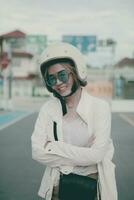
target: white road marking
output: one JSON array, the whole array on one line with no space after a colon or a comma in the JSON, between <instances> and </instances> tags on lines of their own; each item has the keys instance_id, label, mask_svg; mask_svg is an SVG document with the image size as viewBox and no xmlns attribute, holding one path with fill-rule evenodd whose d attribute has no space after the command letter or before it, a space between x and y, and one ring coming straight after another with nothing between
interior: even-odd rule
<instances>
[{"instance_id":1,"label":"white road marking","mask_svg":"<svg viewBox=\"0 0 134 200\"><path fill-rule=\"evenodd\" d=\"M30 115L34 113L35 112L30 112L26 114L17 118L18 119L15 119L10 122L0 126L0 130L1 130L8 127L9 126L17 122Z\"/></svg>"},{"instance_id":2,"label":"white road marking","mask_svg":"<svg viewBox=\"0 0 134 200\"><path fill-rule=\"evenodd\" d=\"M134 120L131 119L131 118L124 114L119 114L119 116L131 125L134 126Z\"/></svg>"}]
</instances>

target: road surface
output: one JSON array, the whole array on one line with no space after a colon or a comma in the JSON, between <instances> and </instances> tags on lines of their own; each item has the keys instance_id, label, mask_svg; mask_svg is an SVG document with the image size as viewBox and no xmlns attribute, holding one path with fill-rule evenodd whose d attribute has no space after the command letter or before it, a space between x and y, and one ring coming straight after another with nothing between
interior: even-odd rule
<instances>
[{"instance_id":1,"label":"road surface","mask_svg":"<svg viewBox=\"0 0 134 200\"><path fill-rule=\"evenodd\" d=\"M46 167L32 160L31 155L31 145L30 140L37 114L36 113L31 114L24 116L17 121L17 120L12 123L7 122L8 126L4 126L0 130L0 200L38 200L37 192L39 187L42 176ZM119 196L119 200L134 200L134 188L133 190L134 183L134 142L134 113L118 113L117 115L115 112L112 116L112 137L114 142L115 150L114 161L116 165L116 173L117 185Z\"/></svg>"}]
</instances>

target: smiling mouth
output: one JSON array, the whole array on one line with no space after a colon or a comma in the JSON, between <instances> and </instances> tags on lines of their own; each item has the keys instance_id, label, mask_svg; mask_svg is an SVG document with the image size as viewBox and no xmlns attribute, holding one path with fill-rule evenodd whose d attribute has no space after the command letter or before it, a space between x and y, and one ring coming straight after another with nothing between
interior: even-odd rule
<instances>
[{"instance_id":1,"label":"smiling mouth","mask_svg":"<svg viewBox=\"0 0 134 200\"><path fill-rule=\"evenodd\" d=\"M66 90L66 86L62 86L58 88L57 87L58 91L65 91Z\"/></svg>"},{"instance_id":2,"label":"smiling mouth","mask_svg":"<svg viewBox=\"0 0 134 200\"><path fill-rule=\"evenodd\" d=\"M66 89L66 87L64 86L57 89L60 90L61 90L61 91Z\"/></svg>"}]
</instances>

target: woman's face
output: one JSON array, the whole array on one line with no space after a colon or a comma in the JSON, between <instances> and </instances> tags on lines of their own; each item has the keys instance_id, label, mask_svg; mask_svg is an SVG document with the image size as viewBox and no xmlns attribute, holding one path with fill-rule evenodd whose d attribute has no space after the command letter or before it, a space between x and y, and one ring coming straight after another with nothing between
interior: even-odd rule
<instances>
[{"instance_id":1,"label":"woman's face","mask_svg":"<svg viewBox=\"0 0 134 200\"><path fill-rule=\"evenodd\" d=\"M71 91L73 84L73 79L72 75L69 71L69 70L65 68L62 64L56 64L54 65L53 65L48 68L48 72L49 82L52 83L53 83L51 87L58 93L62 96L66 96L70 94L71 92Z\"/></svg>"}]
</instances>

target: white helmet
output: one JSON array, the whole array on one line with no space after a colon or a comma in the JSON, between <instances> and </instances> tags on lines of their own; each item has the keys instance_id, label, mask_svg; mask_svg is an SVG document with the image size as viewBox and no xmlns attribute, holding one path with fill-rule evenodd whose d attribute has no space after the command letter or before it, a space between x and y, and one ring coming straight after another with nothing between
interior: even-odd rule
<instances>
[{"instance_id":1,"label":"white helmet","mask_svg":"<svg viewBox=\"0 0 134 200\"><path fill-rule=\"evenodd\" d=\"M87 75L86 70L86 65L84 59L84 57L77 48L71 45L71 44L61 42L59 43L55 43L50 45L45 49L41 55L40 60L41 72L43 67L44 69L46 63L53 60L58 59L65 58L69 59L73 61L76 67L77 72L79 76L81 79L85 79Z\"/></svg>"}]
</instances>

